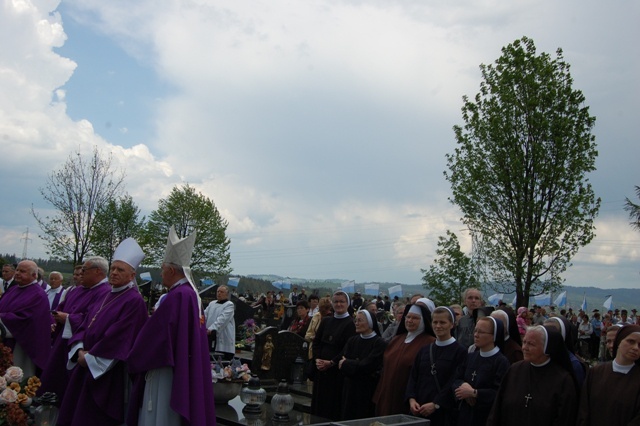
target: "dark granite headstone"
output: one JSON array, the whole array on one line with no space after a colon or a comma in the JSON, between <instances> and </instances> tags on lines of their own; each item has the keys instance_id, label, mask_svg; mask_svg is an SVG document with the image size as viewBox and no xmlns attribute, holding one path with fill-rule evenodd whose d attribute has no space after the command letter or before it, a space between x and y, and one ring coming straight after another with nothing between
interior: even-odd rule
<instances>
[{"instance_id":1,"label":"dark granite headstone","mask_svg":"<svg viewBox=\"0 0 640 426\"><path fill-rule=\"evenodd\" d=\"M276 337L276 341L272 366L274 370L275 378L279 380L285 379L290 381L292 368L294 362L301 352L304 343L304 339L295 333L287 331L280 331Z\"/></svg>"},{"instance_id":2,"label":"dark granite headstone","mask_svg":"<svg viewBox=\"0 0 640 426\"><path fill-rule=\"evenodd\" d=\"M276 383L282 379L291 380L291 369L295 360L301 352L305 340L297 334L287 331L282 331L278 332L276 327L269 327L256 334L254 356L252 362L252 373L257 374L261 381L273 381Z\"/></svg>"},{"instance_id":3,"label":"dark granite headstone","mask_svg":"<svg viewBox=\"0 0 640 426\"><path fill-rule=\"evenodd\" d=\"M255 334L255 345L251 369L252 373L257 374L261 381L270 380L275 380L274 369L272 368L275 351L275 344L278 331L277 327L268 327Z\"/></svg>"}]
</instances>

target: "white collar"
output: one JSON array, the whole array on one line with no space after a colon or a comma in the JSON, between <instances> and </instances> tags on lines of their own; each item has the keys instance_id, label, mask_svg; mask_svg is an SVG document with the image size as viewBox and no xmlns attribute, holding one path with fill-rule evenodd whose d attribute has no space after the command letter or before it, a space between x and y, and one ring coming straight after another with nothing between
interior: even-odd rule
<instances>
[{"instance_id":1,"label":"white collar","mask_svg":"<svg viewBox=\"0 0 640 426\"><path fill-rule=\"evenodd\" d=\"M372 332L366 335L365 335L361 333L360 336L363 339L370 339L376 336L377 334L376 335L375 331L370 331Z\"/></svg>"},{"instance_id":2,"label":"white collar","mask_svg":"<svg viewBox=\"0 0 640 426\"><path fill-rule=\"evenodd\" d=\"M612 365L613 371L619 373L624 374L628 374L635 365L635 363L633 363L629 365L622 365L616 362L615 358L612 363Z\"/></svg>"},{"instance_id":3,"label":"white collar","mask_svg":"<svg viewBox=\"0 0 640 426\"><path fill-rule=\"evenodd\" d=\"M450 338L444 341L436 340L435 344L437 345L435 346L440 346L442 347L447 346L452 344L457 341L456 340L454 337L450 337Z\"/></svg>"},{"instance_id":4,"label":"white collar","mask_svg":"<svg viewBox=\"0 0 640 426\"><path fill-rule=\"evenodd\" d=\"M538 364L531 363L532 366L537 367L542 367L550 363L551 362L551 358L548 358L545 362Z\"/></svg>"},{"instance_id":5,"label":"white collar","mask_svg":"<svg viewBox=\"0 0 640 426\"><path fill-rule=\"evenodd\" d=\"M350 316L348 312L348 311L342 314L338 314L334 313L334 318L338 319L342 319L346 318Z\"/></svg>"},{"instance_id":6,"label":"white collar","mask_svg":"<svg viewBox=\"0 0 640 426\"><path fill-rule=\"evenodd\" d=\"M485 352L485 351L480 350L480 356L483 357L490 357L498 353L499 351L499 347L495 346L494 347L492 350L488 351Z\"/></svg>"},{"instance_id":7,"label":"white collar","mask_svg":"<svg viewBox=\"0 0 640 426\"><path fill-rule=\"evenodd\" d=\"M21 288L26 288L26 287L39 283L36 280L32 281L32 282L28 284L23 286L18 283L18 287Z\"/></svg>"},{"instance_id":8,"label":"white collar","mask_svg":"<svg viewBox=\"0 0 640 426\"><path fill-rule=\"evenodd\" d=\"M127 284L123 286L116 288L117 287L112 287L111 290L112 293L119 293L127 290L135 285L135 283L136 282L132 281Z\"/></svg>"},{"instance_id":9,"label":"white collar","mask_svg":"<svg viewBox=\"0 0 640 426\"><path fill-rule=\"evenodd\" d=\"M169 286L169 290L173 289L183 284L188 283L188 281L186 277L184 278L183 278L174 283L170 288Z\"/></svg>"}]
</instances>

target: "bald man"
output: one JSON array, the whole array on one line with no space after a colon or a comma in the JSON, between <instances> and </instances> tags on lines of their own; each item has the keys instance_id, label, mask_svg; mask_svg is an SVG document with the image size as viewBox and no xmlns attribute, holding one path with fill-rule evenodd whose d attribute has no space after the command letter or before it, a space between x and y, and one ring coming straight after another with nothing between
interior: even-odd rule
<instances>
[{"instance_id":1,"label":"bald man","mask_svg":"<svg viewBox=\"0 0 640 426\"><path fill-rule=\"evenodd\" d=\"M23 369L25 377L39 374L44 367L49 356L51 342L50 337L52 320L50 314L49 303L46 293L37 283L38 270L35 261L25 260L19 263L15 272L14 280L18 285L0 298L0 324L6 328L7 336L3 343L13 350L14 364Z\"/></svg>"}]
</instances>

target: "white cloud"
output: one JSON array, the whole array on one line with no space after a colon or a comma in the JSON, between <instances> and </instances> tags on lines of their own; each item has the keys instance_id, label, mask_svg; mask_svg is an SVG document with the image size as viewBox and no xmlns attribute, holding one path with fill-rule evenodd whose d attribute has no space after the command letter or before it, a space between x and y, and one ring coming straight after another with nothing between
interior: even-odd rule
<instances>
[{"instance_id":1,"label":"white cloud","mask_svg":"<svg viewBox=\"0 0 640 426\"><path fill-rule=\"evenodd\" d=\"M4 221L2 243L10 251L22 252L18 235L33 223L24 212L32 202L42 209L37 191L49 171L80 146L84 151L96 144L127 172L127 189L145 213L156 208L158 199L167 196L174 185L187 181L212 199L229 222L233 265L239 273L269 272L416 283L433 258L438 236L450 229L457 233L465 249L470 250L470 241L458 232L463 227L454 208L447 203L449 188L442 175L445 154L454 148L452 125L460 122L461 96L478 92L480 63L491 63L500 53L500 47L524 35L532 36L541 52L563 47L578 83L597 114L603 169L594 174L594 185L611 201L632 193L637 147L632 141L638 68L638 57L615 53L634 51L637 32L632 11L639 9L635 3L608 5L591 2L464 2L453 5L414 1L400 3L336 1L281 2L127 1L72 0L65 3L67 15L57 14L58 1L3 1L0 38L13 40L0 53L0 143L13 157L5 172L20 214ZM64 58L53 51L65 41L64 22L75 18L89 30L100 30L174 88L156 99L153 136L126 147L100 136L89 120L73 121L68 115L65 83L72 78L78 58ZM602 273L602 283L634 282L629 273L638 262L640 239L616 212L605 212L597 222L598 238L581 252L568 276L581 282ZM116 136L135 133L132 125L113 124ZM113 105L123 109L132 102L120 98ZM606 265L618 266L614 273Z\"/></svg>"}]
</instances>

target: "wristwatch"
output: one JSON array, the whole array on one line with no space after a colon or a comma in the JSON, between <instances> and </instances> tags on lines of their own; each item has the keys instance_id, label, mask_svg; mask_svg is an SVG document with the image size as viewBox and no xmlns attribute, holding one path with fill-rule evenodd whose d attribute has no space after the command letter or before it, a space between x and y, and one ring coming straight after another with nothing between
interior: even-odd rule
<instances>
[{"instance_id":1,"label":"wristwatch","mask_svg":"<svg viewBox=\"0 0 640 426\"><path fill-rule=\"evenodd\" d=\"M434 406L437 411L440 407L438 404L434 403Z\"/></svg>"}]
</instances>

